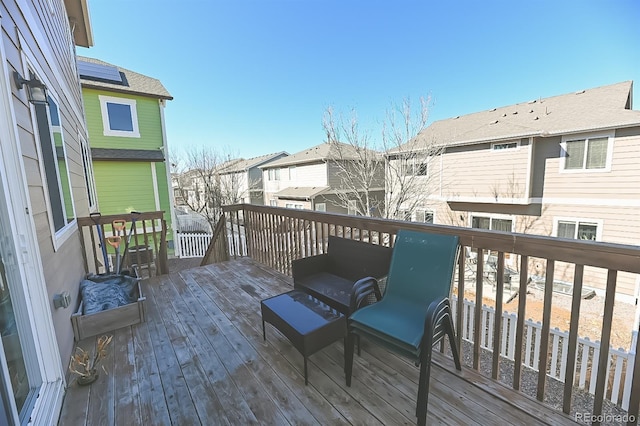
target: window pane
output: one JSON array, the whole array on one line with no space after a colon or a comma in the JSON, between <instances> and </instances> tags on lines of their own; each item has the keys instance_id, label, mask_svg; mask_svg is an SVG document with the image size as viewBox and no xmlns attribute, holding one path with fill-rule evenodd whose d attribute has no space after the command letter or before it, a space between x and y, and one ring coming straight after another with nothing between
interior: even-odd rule
<instances>
[{"instance_id":1,"label":"window pane","mask_svg":"<svg viewBox=\"0 0 640 426\"><path fill-rule=\"evenodd\" d=\"M486 229L490 229L490 219L485 217L473 217L472 220L472 226L473 228Z\"/></svg>"},{"instance_id":2,"label":"window pane","mask_svg":"<svg viewBox=\"0 0 640 426\"><path fill-rule=\"evenodd\" d=\"M493 219L491 222L491 229L497 231L511 232L512 230L512 222L511 220L503 219Z\"/></svg>"},{"instance_id":3,"label":"window pane","mask_svg":"<svg viewBox=\"0 0 640 426\"><path fill-rule=\"evenodd\" d=\"M578 227L578 239L596 241L597 224L580 223Z\"/></svg>"},{"instance_id":4,"label":"window pane","mask_svg":"<svg viewBox=\"0 0 640 426\"><path fill-rule=\"evenodd\" d=\"M575 239L575 223L573 222L565 222L559 221L558 224L557 236L561 238Z\"/></svg>"},{"instance_id":5,"label":"window pane","mask_svg":"<svg viewBox=\"0 0 640 426\"><path fill-rule=\"evenodd\" d=\"M434 216L433 212L425 212L425 217L424 222L427 223L434 223Z\"/></svg>"},{"instance_id":6,"label":"window pane","mask_svg":"<svg viewBox=\"0 0 640 426\"><path fill-rule=\"evenodd\" d=\"M598 139L590 139L588 143L587 159L586 164L586 169L592 169L605 168L606 164L607 149L608 143L608 138L600 138Z\"/></svg>"},{"instance_id":7,"label":"window pane","mask_svg":"<svg viewBox=\"0 0 640 426\"><path fill-rule=\"evenodd\" d=\"M133 122L131 110L131 106L126 104L122 104L106 102L109 120L109 125L111 130L124 131L133 131Z\"/></svg>"},{"instance_id":8,"label":"window pane","mask_svg":"<svg viewBox=\"0 0 640 426\"><path fill-rule=\"evenodd\" d=\"M566 148L565 169L579 169L583 168L584 158L585 142L583 139L578 141L570 141L566 143Z\"/></svg>"}]
</instances>

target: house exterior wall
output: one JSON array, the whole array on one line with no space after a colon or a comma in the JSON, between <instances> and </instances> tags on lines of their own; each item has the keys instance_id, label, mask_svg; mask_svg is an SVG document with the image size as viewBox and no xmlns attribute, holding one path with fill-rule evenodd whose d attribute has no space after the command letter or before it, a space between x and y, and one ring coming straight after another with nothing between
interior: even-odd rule
<instances>
[{"instance_id":1,"label":"house exterior wall","mask_svg":"<svg viewBox=\"0 0 640 426\"><path fill-rule=\"evenodd\" d=\"M161 150L164 144L161 105L158 99L145 96L112 92L108 90L100 90L89 88L82 88L91 148ZM172 248L173 230L169 184L167 180L166 158L164 162L134 161L94 161L95 175L99 209L102 214L118 214L130 211L153 211L160 210L165 212L164 217L167 224L167 238ZM100 95L131 100L135 100L138 125L140 138L105 135L100 100ZM120 195L114 193L114 189L120 190ZM133 208L134 205L147 207ZM150 173L155 168L155 174ZM156 197L159 205L155 203Z\"/></svg>"},{"instance_id":2,"label":"house exterior wall","mask_svg":"<svg viewBox=\"0 0 640 426\"><path fill-rule=\"evenodd\" d=\"M2 208L17 219L11 224L13 235L3 237L3 248L10 246L9 241L18 238L22 247L20 266L5 258L5 266L20 269L19 280L9 282L17 326L21 330L20 343L37 397L26 418L35 424L48 424L56 421L64 391L64 375L73 347L73 335L70 317L78 306L79 284L86 272L82 260L83 255L75 217L88 215L90 211L79 139L87 137L72 37L63 1L46 2L2 0L0 4L0 50L2 114L2 175L8 171L7 164L11 164L12 176L1 182L3 195L9 194L13 203L3 203ZM57 166L61 175L61 193L68 199L63 204L64 225L56 231L53 222L51 203L48 188L54 184L45 178L44 161L36 118L36 107L29 103L24 87L17 87L12 78L15 70L28 79L31 71L46 85L49 95L57 107L60 124L54 131L52 120L47 125L53 139L63 143L59 148L65 155L65 164L51 163ZM68 308L53 308L53 294L69 292L72 301ZM4 405L0 417L0 423L4 423L8 414ZM3 187L8 181L15 184L9 188ZM53 108L40 106L40 112ZM0 357L5 358L4 352L0 351Z\"/></svg>"},{"instance_id":3,"label":"house exterior wall","mask_svg":"<svg viewBox=\"0 0 640 426\"><path fill-rule=\"evenodd\" d=\"M285 188L292 187L320 187L327 186L328 183L326 163L322 162L317 163L297 165L293 168L294 172L293 179L290 179L288 166L278 168L280 171L280 180L270 180L268 171L273 168L263 169L264 195L265 205L270 205L270 200L274 198L274 194Z\"/></svg>"},{"instance_id":4,"label":"house exterior wall","mask_svg":"<svg viewBox=\"0 0 640 426\"><path fill-rule=\"evenodd\" d=\"M492 144L488 143L469 146L447 148L443 155L441 164L432 161L432 170L436 175L442 173L442 196L448 200L468 200L475 199L479 202L487 202L504 199L527 198L527 176L530 146L527 140L523 145L518 139L519 146L515 148L499 150L492 149Z\"/></svg>"},{"instance_id":5,"label":"house exterior wall","mask_svg":"<svg viewBox=\"0 0 640 426\"><path fill-rule=\"evenodd\" d=\"M84 103L87 117L87 126L89 131L91 148L137 149L146 149L151 150L160 149L163 145L160 105L158 99L144 96L112 92L112 91L83 88ZM103 125L99 95L135 100L140 134L139 138L131 137L105 136Z\"/></svg>"},{"instance_id":6,"label":"house exterior wall","mask_svg":"<svg viewBox=\"0 0 640 426\"><path fill-rule=\"evenodd\" d=\"M488 144L458 148L451 152L448 148L442 157L443 186L432 193L427 206L435 212L435 223L468 227L472 226L472 215L512 220L514 232L552 236L558 236L558 221L593 224L597 226L596 240L615 243L635 245L640 243L640 176L640 127L607 132L612 136L611 165L609 170L567 172L562 169L562 137L536 138L531 145L521 145L519 150L487 151ZM486 192L470 192L482 181L482 186L490 188L509 183L509 174L494 169L508 169L515 170L520 169L531 172L530 191L527 203L500 199L496 202L479 195L491 195ZM617 291L622 296L634 297L638 277L624 273L619 273ZM606 283L606 271L590 268L585 274L585 284L598 290L604 290ZM556 266L555 279L572 282L572 267ZM474 195L469 198L450 198L445 194L453 192L446 187L461 188L460 194ZM526 174L518 172L517 177L520 186L526 181ZM526 165L530 154L531 166ZM439 175L433 182L440 183ZM437 195L441 188L443 196ZM471 172L465 173L467 167Z\"/></svg>"}]
</instances>

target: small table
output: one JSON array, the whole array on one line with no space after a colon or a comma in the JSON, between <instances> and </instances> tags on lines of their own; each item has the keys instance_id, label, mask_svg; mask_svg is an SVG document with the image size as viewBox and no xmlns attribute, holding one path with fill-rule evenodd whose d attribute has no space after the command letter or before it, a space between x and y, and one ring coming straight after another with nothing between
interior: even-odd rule
<instances>
[{"instance_id":1,"label":"small table","mask_svg":"<svg viewBox=\"0 0 640 426\"><path fill-rule=\"evenodd\" d=\"M304 357L304 367L305 385L308 384L307 365L307 357L337 340L345 338L347 329L346 317L308 294L298 290L294 290L261 301L262 324L263 330L263 338L266 342L265 322L269 322L285 336Z\"/></svg>"}]
</instances>

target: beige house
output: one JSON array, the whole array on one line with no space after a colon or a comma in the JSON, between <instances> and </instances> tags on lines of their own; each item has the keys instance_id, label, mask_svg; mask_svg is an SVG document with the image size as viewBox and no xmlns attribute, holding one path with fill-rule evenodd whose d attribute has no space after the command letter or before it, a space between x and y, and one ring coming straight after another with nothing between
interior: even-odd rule
<instances>
[{"instance_id":1,"label":"beige house","mask_svg":"<svg viewBox=\"0 0 640 426\"><path fill-rule=\"evenodd\" d=\"M546 98L539 99L435 122L402 148L401 152L438 152L427 157L429 180L426 208L433 213L434 223L534 234L636 245L640 242L640 111L632 111L632 81ZM637 294L637 279L629 276L619 279L618 292L631 297ZM591 285L598 289L604 288L604 271L591 271ZM556 278L571 281L572 272L556 265ZM535 270L543 270L545 265L533 263Z\"/></svg>"},{"instance_id":2,"label":"beige house","mask_svg":"<svg viewBox=\"0 0 640 426\"><path fill-rule=\"evenodd\" d=\"M43 425L57 422L65 390L65 375L73 345L73 335L70 317L78 305L79 284L85 273L76 217L88 216L96 201L92 177L90 154L74 45L89 47L94 45L86 0L66 0L34 1L1 0L0 5L1 42L0 47L0 198L0 325L0 425L24 424Z\"/></svg>"},{"instance_id":3,"label":"beige house","mask_svg":"<svg viewBox=\"0 0 640 426\"><path fill-rule=\"evenodd\" d=\"M233 189L233 193L238 194L239 202L243 202L249 204L264 204L263 181L263 176L262 171L259 167L289 155L282 150L281 152L269 154L252 158L239 160L218 172L220 177L220 184L229 190Z\"/></svg>"},{"instance_id":4,"label":"beige house","mask_svg":"<svg viewBox=\"0 0 640 426\"><path fill-rule=\"evenodd\" d=\"M371 186L366 189L354 179L347 175L357 174L357 164L361 163L363 152L359 152L350 145L341 143L324 143L261 166L263 176L265 205L299 209L306 209L339 213L363 214L366 204L364 200L366 192L371 200L369 207L373 216L379 216L384 198L384 167L378 167ZM373 151L366 151L368 155L382 166L383 158Z\"/></svg>"}]
</instances>

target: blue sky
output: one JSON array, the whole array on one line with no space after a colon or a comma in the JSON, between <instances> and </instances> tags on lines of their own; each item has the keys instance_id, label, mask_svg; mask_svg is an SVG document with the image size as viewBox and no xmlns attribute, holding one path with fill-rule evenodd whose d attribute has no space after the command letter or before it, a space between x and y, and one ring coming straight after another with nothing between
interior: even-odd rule
<instances>
[{"instance_id":1,"label":"blue sky","mask_svg":"<svg viewBox=\"0 0 640 426\"><path fill-rule=\"evenodd\" d=\"M430 121L634 79L634 99L640 103L640 3L636 0L424 1L216 0L89 0L95 47L78 49L78 54L97 58L160 79L175 99L167 103L166 118L169 146L172 151L212 145L245 158L283 150L293 153L323 142L322 115L328 106L346 114L355 107L361 127L377 139L386 110L408 97L417 103L421 96L431 96Z\"/></svg>"}]
</instances>

